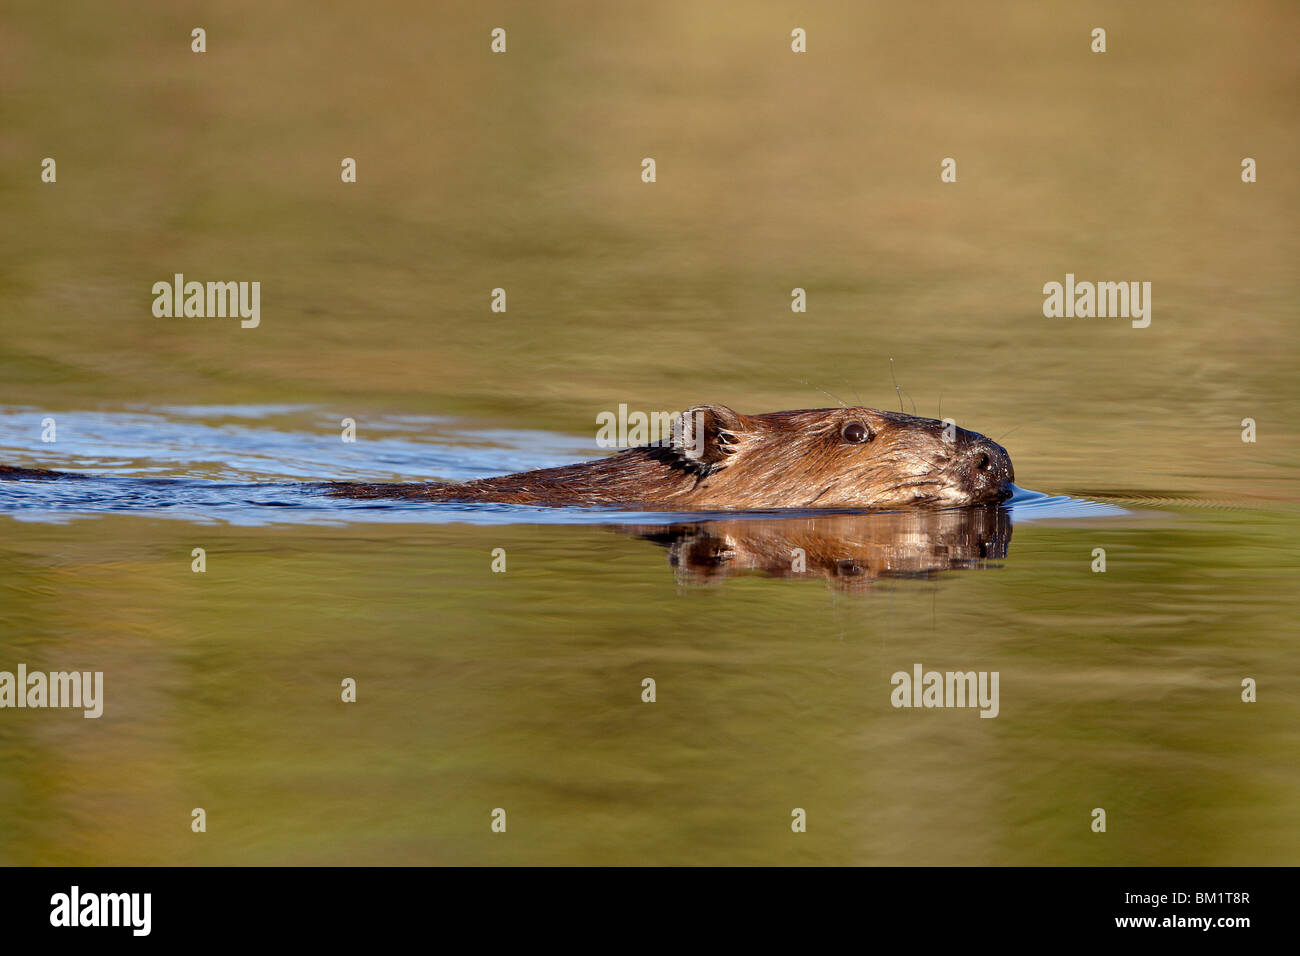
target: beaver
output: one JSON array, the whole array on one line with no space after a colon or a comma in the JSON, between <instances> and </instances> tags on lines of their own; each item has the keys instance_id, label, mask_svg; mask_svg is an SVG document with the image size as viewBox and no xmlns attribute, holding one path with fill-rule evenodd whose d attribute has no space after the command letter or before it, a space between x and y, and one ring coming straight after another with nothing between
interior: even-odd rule
<instances>
[{"instance_id":1,"label":"beaver","mask_svg":"<svg viewBox=\"0 0 1300 956\"><path fill-rule=\"evenodd\" d=\"M491 502L547 506L622 505L654 510L690 511L792 509L890 510L901 508L941 508L1002 502L1012 496L1014 473L1008 451L985 436L932 419L862 407L824 408L744 415L720 404L696 405L675 417L671 440L637 447L593 461L457 483L329 483L323 486L330 495L351 498L397 498L447 502Z\"/></svg>"}]
</instances>

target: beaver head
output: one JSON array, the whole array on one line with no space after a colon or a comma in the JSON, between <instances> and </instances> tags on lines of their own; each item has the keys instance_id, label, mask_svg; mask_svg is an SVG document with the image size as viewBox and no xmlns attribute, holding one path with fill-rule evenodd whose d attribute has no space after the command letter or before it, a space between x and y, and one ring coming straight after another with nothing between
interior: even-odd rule
<instances>
[{"instance_id":1,"label":"beaver head","mask_svg":"<svg viewBox=\"0 0 1300 956\"><path fill-rule=\"evenodd\" d=\"M1009 455L1002 446L979 434L940 421L862 407L786 411L746 416L722 405L698 405L679 415L670 447L680 466L698 475L692 486L671 497L693 508L873 508L962 506L1003 501L1011 496L1014 473Z\"/></svg>"}]
</instances>

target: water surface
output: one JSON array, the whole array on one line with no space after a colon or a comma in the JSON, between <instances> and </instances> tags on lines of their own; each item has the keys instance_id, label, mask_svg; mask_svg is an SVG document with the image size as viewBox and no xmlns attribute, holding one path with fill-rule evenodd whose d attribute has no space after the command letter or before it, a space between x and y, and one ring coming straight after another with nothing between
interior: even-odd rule
<instances>
[{"instance_id":1,"label":"water surface","mask_svg":"<svg viewBox=\"0 0 1300 956\"><path fill-rule=\"evenodd\" d=\"M298 481L460 479L593 454L583 438L466 428L450 418L375 417L346 445L328 412L301 407L180 407L59 415L59 441L40 443L40 414L26 407L0 413L0 449L9 463L66 467L97 476L86 482L0 482L0 575L10 668L104 670L106 714L94 722L64 711L5 711L4 851L9 862L1050 862L1257 862L1266 831L1285 826L1293 765L1276 759L1294 746L1295 698L1274 682L1292 667L1274 628L1295 608L1277 518L1261 511L1127 506L1022 491L1004 508L885 514L664 515L607 510L357 503L304 492ZM1000 715L891 708L892 673L925 668L999 671ZM1125 843L1101 844L1086 827L1093 806L1105 806ZM1276 700L1251 706L1238 701L1240 677L1260 674ZM811 812L807 840L791 846L787 819L795 806ZM487 813L507 807L512 840L492 842ZM188 833L191 807L209 810L212 840ZM338 702L343 677L359 682L358 704ZM1295 848L1275 832L1270 856L1283 860ZM806 549L806 569L790 573L790 547ZM657 681L657 702L641 702L643 678ZM192 548L206 549L207 571L192 572ZM1091 571L1096 547L1107 549L1107 572ZM505 549L506 572L492 572L495 549Z\"/></svg>"}]
</instances>

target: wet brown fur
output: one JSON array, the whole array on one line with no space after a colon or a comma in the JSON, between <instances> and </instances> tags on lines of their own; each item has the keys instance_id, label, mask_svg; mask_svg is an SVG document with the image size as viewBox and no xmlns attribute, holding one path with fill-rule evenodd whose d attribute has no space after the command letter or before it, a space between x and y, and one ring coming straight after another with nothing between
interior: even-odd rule
<instances>
[{"instance_id":1,"label":"wet brown fur","mask_svg":"<svg viewBox=\"0 0 1300 956\"><path fill-rule=\"evenodd\" d=\"M673 441L635 448L595 461L458 483L333 483L325 486L330 494L351 498L396 498L434 501L491 502L546 506L621 505L670 510L755 510L780 508L871 509L960 506L1001 501L1010 496L1014 473L1006 449L977 433L955 428L946 435L944 422L867 408L814 409L743 415L721 405L697 406L678 416ZM857 443L846 439L845 426L858 422L869 430L870 439ZM693 441L697 425L703 426L703 440Z\"/></svg>"}]
</instances>

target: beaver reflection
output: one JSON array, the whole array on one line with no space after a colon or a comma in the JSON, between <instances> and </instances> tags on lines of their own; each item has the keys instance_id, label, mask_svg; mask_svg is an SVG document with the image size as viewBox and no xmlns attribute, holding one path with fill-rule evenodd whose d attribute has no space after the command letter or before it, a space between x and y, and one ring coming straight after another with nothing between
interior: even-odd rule
<instances>
[{"instance_id":1,"label":"beaver reflection","mask_svg":"<svg viewBox=\"0 0 1300 956\"><path fill-rule=\"evenodd\" d=\"M622 530L667 547L669 560L680 580L691 583L707 583L742 573L759 573L774 577L820 576L842 587L861 588L878 578L926 576L938 571L986 567L988 561L1006 558L1012 527L1006 511L994 505L934 512L848 514L770 519L727 519L659 525L626 525Z\"/></svg>"}]
</instances>

